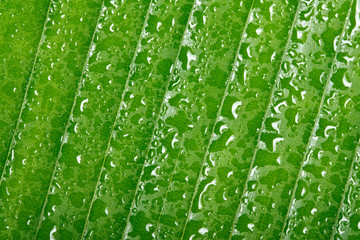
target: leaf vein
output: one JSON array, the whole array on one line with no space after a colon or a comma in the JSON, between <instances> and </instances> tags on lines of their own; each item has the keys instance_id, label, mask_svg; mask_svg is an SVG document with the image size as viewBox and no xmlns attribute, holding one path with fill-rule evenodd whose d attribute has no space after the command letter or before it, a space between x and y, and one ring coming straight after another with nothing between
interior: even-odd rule
<instances>
[{"instance_id":1,"label":"leaf vein","mask_svg":"<svg viewBox=\"0 0 360 240\"><path fill-rule=\"evenodd\" d=\"M351 166L347 180L342 196L340 203L340 207L339 207L333 227L332 235L331 235L330 239L334 239L336 231L336 226L338 225L340 216L340 213L343 208L344 204L345 198L346 193L349 188L351 176L353 175L355 163L357 158L359 157L360 147L360 138L355 149L355 154L352 161Z\"/></svg>"},{"instance_id":2,"label":"leaf vein","mask_svg":"<svg viewBox=\"0 0 360 240\"><path fill-rule=\"evenodd\" d=\"M238 207L235 213L234 219L232 225L230 234L229 238L230 240L235 230L236 220L238 219L241 206L242 199L244 198L246 190L247 190L247 183L249 180L250 175L255 161L256 154L260 144L261 134L265 128L265 122L270 113L271 106L274 95L276 90L276 86L279 84L281 69L281 67L285 59L285 57L290 46L291 41L291 37L296 24L301 7L302 0L299 0L299 1L295 15L290 29L288 37L279 67L272 90L267 108L262 121L260 130L259 131L259 135L257 140L257 144L255 149L247 176L242 194L239 201Z\"/></svg>"},{"instance_id":3,"label":"leaf vein","mask_svg":"<svg viewBox=\"0 0 360 240\"><path fill-rule=\"evenodd\" d=\"M37 61L40 50L40 48L43 43L45 38L44 34L46 29L46 25L47 25L51 7L53 0L50 0L46 16L44 23L43 28L39 42L37 48L34 60L32 66L31 72L30 74L28 83L26 87L22 103L19 115L17 120L12 138L9 146L8 153L6 157L3 169L0 180L0 187L2 183L3 182L6 171L6 167L9 163L9 159L11 154L12 148L14 147L15 143L15 137L17 133L20 124L22 113L25 107L26 102L29 89L32 82L33 76L35 70L35 66Z\"/></svg>"},{"instance_id":4,"label":"leaf vein","mask_svg":"<svg viewBox=\"0 0 360 240\"><path fill-rule=\"evenodd\" d=\"M228 80L217 114L212 130L210 137L211 137L207 146L203 161L200 169L198 178L196 183L195 188L190 204L189 209L187 213L187 217L185 223L181 239L183 239L190 216L191 211L195 198L196 194L198 191L199 186L202 172L205 165L206 159L209 153L209 150L213 139L214 131L215 133L216 124L219 120L221 113L230 84L233 81L236 69L236 64L238 60L238 56L240 52L242 44L245 38L247 28L250 22L251 10L252 12L255 0L253 0L247 16L246 22L240 39L238 47L235 54L234 60L232 66L232 70L228 79Z\"/></svg>"},{"instance_id":5,"label":"leaf vein","mask_svg":"<svg viewBox=\"0 0 360 240\"><path fill-rule=\"evenodd\" d=\"M37 237L42 224L43 219L45 210L47 204L54 178L55 178L56 170L57 169L59 164L59 160L61 156L62 149L65 142L65 137L69 128L72 115L76 104L77 98L79 94L78 94L81 88L81 81L83 78L84 73L88 64L89 59L96 32L98 28L98 26L99 20L104 8L104 1L106 0L103 0L102 5L99 12L96 25L93 32L87 55L78 84L72 107L70 111L67 123L64 132L63 139L61 143L57 158L56 159L54 169L49 184L48 189L43 205L38 224L34 239L38 238Z\"/></svg>"},{"instance_id":6,"label":"leaf vein","mask_svg":"<svg viewBox=\"0 0 360 240\"><path fill-rule=\"evenodd\" d=\"M121 108L123 104L127 90L132 74L131 74L133 70L135 65L135 61L141 46L141 41L144 35L145 31L146 24L148 20L153 0L151 0L148 8L139 38L137 44L132 61L130 65L130 67L124 89L114 122L112 126L111 131L108 142L107 147L98 178L94 191L92 199L90 204L89 209L84 226L81 238L79 239L83 239L85 234L93 204L95 199L98 188L104 168L105 164L111 145L111 140L113 136L117 122L120 116Z\"/></svg>"},{"instance_id":7,"label":"leaf vein","mask_svg":"<svg viewBox=\"0 0 360 240\"><path fill-rule=\"evenodd\" d=\"M332 76L334 67L338 53L339 53L345 32L346 26L348 22L352 6L352 4L354 0L352 0L344 24L340 37L338 45L331 65L330 70L323 92L316 118L315 119L311 134L309 138L304 156L302 160L297 178L295 181L295 183L289 203L288 210L284 220L284 222L280 237L281 240L283 237L286 226L287 218L288 220L291 210L291 205L295 198L295 194L301 174L304 164L304 163L309 152L311 143L317 129L317 127L319 123L321 110L325 100L326 94L330 84L330 80Z\"/></svg>"},{"instance_id":8,"label":"leaf vein","mask_svg":"<svg viewBox=\"0 0 360 240\"><path fill-rule=\"evenodd\" d=\"M194 0L193 5L191 10L186 24L185 27L179 47L177 55L175 59L173 67L172 66L171 71L167 84L163 99L159 109L159 112L157 116L155 121L155 125L152 132L149 144L147 148L146 157L147 158L150 151L151 144L155 136L155 131L157 128L161 113L161 109L162 109L165 102L166 96L167 93L170 85L171 79L173 78L175 66L179 60L180 52L182 48L187 30L188 26L189 26L190 20L193 14L194 7L196 2L196 0ZM121 239L125 239L129 226L127 226L131 223L129 222L133 206L135 203L136 195L139 189L141 181L144 172L146 160L146 158L143 164L140 176L137 184L136 187L133 199L132 199L128 215L126 221L124 230L123 235Z\"/></svg>"}]
</instances>

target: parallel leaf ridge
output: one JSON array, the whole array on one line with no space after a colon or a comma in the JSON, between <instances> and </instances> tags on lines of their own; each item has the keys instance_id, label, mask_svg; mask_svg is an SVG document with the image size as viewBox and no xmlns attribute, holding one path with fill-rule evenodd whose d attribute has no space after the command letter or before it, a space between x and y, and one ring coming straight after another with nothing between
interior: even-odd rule
<instances>
[{"instance_id":1,"label":"parallel leaf ridge","mask_svg":"<svg viewBox=\"0 0 360 240\"><path fill-rule=\"evenodd\" d=\"M360 167L360 50L360 0L354 0L137 0L47 0L33 1L5 0L0 3L0 149L0 239L360 239L359 201Z\"/></svg>"}]
</instances>

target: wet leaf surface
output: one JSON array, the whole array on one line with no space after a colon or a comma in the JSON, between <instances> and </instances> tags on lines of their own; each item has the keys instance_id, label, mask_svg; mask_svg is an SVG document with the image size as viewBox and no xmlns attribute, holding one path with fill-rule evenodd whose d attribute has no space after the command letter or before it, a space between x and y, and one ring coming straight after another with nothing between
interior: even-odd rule
<instances>
[{"instance_id":1,"label":"wet leaf surface","mask_svg":"<svg viewBox=\"0 0 360 240\"><path fill-rule=\"evenodd\" d=\"M360 0L179 0L82 0L64 1L60 0L22 1L0 1L0 94L0 239L360 239L359 199L360 129Z\"/></svg>"}]
</instances>

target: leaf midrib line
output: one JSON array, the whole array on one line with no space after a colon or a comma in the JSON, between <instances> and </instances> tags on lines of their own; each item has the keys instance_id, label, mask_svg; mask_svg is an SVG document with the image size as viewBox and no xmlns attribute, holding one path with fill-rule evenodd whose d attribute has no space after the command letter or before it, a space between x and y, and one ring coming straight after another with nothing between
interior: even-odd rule
<instances>
[{"instance_id":1,"label":"leaf midrib line","mask_svg":"<svg viewBox=\"0 0 360 240\"><path fill-rule=\"evenodd\" d=\"M35 67L39 54L41 45L42 45L45 39L45 35L44 35L46 28L47 30L46 26L49 20L50 11L53 0L50 0L47 12L39 42L37 48L35 56L33 61L32 68L30 73L29 80L26 87L21 107L20 111L11 140L8 151L8 153L5 160L3 169L0 180L0 185L1 187L3 180L4 182L4 177L6 173L6 168L9 163L9 159L11 154L11 152L15 144L15 137L18 131L19 126L21 121L22 114L27 100L28 92L30 88L32 82L35 69Z\"/></svg>"},{"instance_id":2,"label":"leaf midrib line","mask_svg":"<svg viewBox=\"0 0 360 240\"><path fill-rule=\"evenodd\" d=\"M235 72L237 68L236 63L238 62L238 58L241 48L243 42L245 38L247 28L250 22L250 18L253 8L255 0L252 0L252 2L248 12L247 17L238 46L236 50L234 60L232 66L232 70L227 80L227 82L221 102L218 110L216 118L214 122L212 130L210 136L209 142L207 146L201 166L198 177L192 197L189 208L187 212L187 216L183 230L181 238L181 240L183 240L187 226L190 216L191 211L196 195L198 191L202 173L203 169L205 165L206 159L209 153L209 151L211 144L214 139L213 136L216 128L216 124L219 120L228 90L231 82L234 80L235 76Z\"/></svg>"},{"instance_id":3,"label":"leaf midrib line","mask_svg":"<svg viewBox=\"0 0 360 240\"><path fill-rule=\"evenodd\" d=\"M323 106L327 91L329 90L330 83L330 79L332 78L333 71L336 61L337 56L341 48L341 46L345 32L346 26L348 22L352 7L353 1L355 0L351 0L351 2L343 27L334 57L331 65L330 70L323 92L316 117L314 123L310 137L309 137L305 153L301 163L297 178L295 181L295 183L289 203L288 210L286 215L284 219L284 222L280 237L281 240L283 238L287 220L288 219L291 212L292 201L293 202L295 198L295 194L298 184L307 156L309 153L311 143L315 136L315 133L319 124L321 110Z\"/></svg>"},{"instance_id":4,"label":"leaf midrib line","mask_svg":"<svg viewBox=\"0 0 360 240\"><path fill-rule=\"evenodd\" d=\"M281 67L285 59L285 57L290 46L292 41L291 42L291 37L296 24L301 7L302 0L299 0L296 12L290 29L288 37L279 67L278 73L277 73L271 93L268 105L262 121L260 130L259 131L259 135L257 140L257 144L254 152L250 166L246 179L244 186L244 188L241 196L239 202L234 218L232 225L230 234L229 239L230 240L234 232L236 223L239 216L239 212L241 207L242 200L247 190L247 183L249 180L252 169L254 164L257 151L259 148L260 144L261 134L265 128L265 122L270 113L273 98L276 90L276 86L279 84L280 76L282 69Z\"/></svg>"},{"instance_id":5,"label":"leaf midrib line","mask_svg":"<svg viewBox=\"0 0 360 240\"><path fill-rule=\"evenodd\" d=\"M353 175L354 170L355 162L359 155L358 154L359 150L360 152L360 138L355 149L355 154L352 160L351 166L348 177L347 176L347 181L343 191L342 196L338 210L333 228L332 234L330 238L332 240L335 238L336 230L339 220L341 211L342 210L344 206L345 198L346 193L349 188L351 176Z\"/></svg>"},{"instance_id":6,"label":"leaf midrib line","mask_svg":"<svg viewBox=\"0 0 360 240\"><path fill-rule=\"evenodd\" d=\"M178 161L178 159L182 151L183 145L185 140L185 136L184 136L186 131L188 130L189 126L188 124L185 130L181 141L180 144L179 152L178 153L174 164L174 168L170 177L169 182L165 195L163 202L156 225L154 232L154 239L156 239L157 230L158 230L160 223L161 217L167 201L167 198L168 194L170 191L173 178L174 174L175 176L175 171L176 165Z\"/></svg>"},{"instance_id":7,"label":"leaf midrib line","mask_svg":"<svg viewBox=\"0 0 360 240\"><path fill-rule=\"evenodd\" d=\"M141 41L144 36L145 32L146 24L149 18L149 16L153 0L151 0L148 8L142 28L132 60L126 81L124 89L122 94L120 103L118 107L116 117L112 126L111 132L109 138L107 146L98 178L94 191L92 199L89 208L85 223L83 229L82 234L80 239L83 239L85 234L90 215L97 191L101 178L104 168L107 157L111 146L111 140L115 131L115 128L118 120L120 116L121 108L123 104L127 90L132 74L131 74L135 66L135 61L139 51L141 47Z\"/></svg>"},{"instance_id":8,"label":"leaf midrib line","mask_svg":"<svg viewBox=\"0 0 360 240\"><path fill-rule=\"evenodd\" d=\"M265 211L262 216L263 216L261 220L261 225L260 223L259 229L261 229L263 225L265 218L265 214L269 212L268 209L272 194L273 194L273 191L271 191L268 197L267 203L266 206ZM276 182L276 180L278 176L276 174L275 176L271 187L275 187L274 186ZM260 236L258 239L261 239L261 232L259 230L259 234Z\"/></svg>"},{"instance_id":9,"label":"leaf midrib line","mask_svg":"<svg viewBox=\"0 0 360 240\"><path fill-rule=\"evenodd\" d=\"M336 232L336 228L339 223L340 214L344 207L345 196L350 186L349 187L351 180L350 182L351 177L354 173L354 169L356 160L359 156L360 146L360 137L359 139L355 149L354 157L353 157L349 173L346 183L346 184L343 191L342 196L339 207L334 224L332 234L330 238L331 239L333 240L335 237ZM352 77L354 77L355 73L354 71Z\"/></svg>"},{"instance_id":10,"label":"leaf midrib line","mask_svg":"<svg viewBox=\"0 0 360 240\"><path fill-rule=\"evenodd\" d=\"M192 19L194 8L197 0L193 0L193 4L188 17L187 23L186 23L177 54L173 66L172 65L170 76L169 76L165 91L162 102L159 109L159 112L156 118L155 123L147 149L146 156L145 154L146 159L144 161L141 171L141 173L136 186L134 195L132 200L131 203L128 215L126 220L122 238L120 239L124 240L128 230L130 222L129 222L132 210L135 203L136 195L139 190L139 189L141 182L142 177L144 173L146 161L148 159L149 151L150 153L151 144L155 136L155 131L159 125L159 121L161 113L161 109L162 109L166 99L166 95L167 95L171 80L173 78L174 74L175 66L178 64L179 60L180 52L184 43L184 41L191 18Z\"/></svg>"},{"instance_id":11,"label":"leaf midrib line","mask_svg":"<svg viewBox=\"0 0 360 240\"><path fill-rule=\"evenodd\" d=\"M86 59L84 63L81 75L79 79L78 86L75 95L72 107L70 111L67 123L64 132L60 147L57 158L56 159L54 169L49 184L48 189L43 205L36 232L34 236L34 239L36 240L40 229L42 224L43 219L46 205L47 205L49 194L50 196L51 187L59 164L59 160L61 156L62 148L66 141L66 136L68 129L70 125L71 118L76 104L77 98L81 89L83 76L88 65L89 60L91 52L91 49L94 43L95 34L96 34L98 27L99 21L103 12L104 8L104 4L105 0L103 0L102 3L97 20L92 36L91 40L87 54Z\"/></svg>"}]
</instances>

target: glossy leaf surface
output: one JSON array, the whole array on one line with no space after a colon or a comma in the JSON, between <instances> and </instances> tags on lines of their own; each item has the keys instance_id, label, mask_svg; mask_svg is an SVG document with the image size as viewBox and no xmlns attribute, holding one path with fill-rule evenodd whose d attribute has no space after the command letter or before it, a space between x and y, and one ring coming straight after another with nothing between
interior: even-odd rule
<instances>
[{"instance_id":1,"label":"glossy leaf surface","mask_svg":"<svg viewBox=\"0 0 360 240\"><path fill-rule=\"evenodd\" d=\"M0 239L360 239L359 178L360 150L360 0L69 0L14 1L0 1L0 173Z\"/></svg>"}]
</instances>

